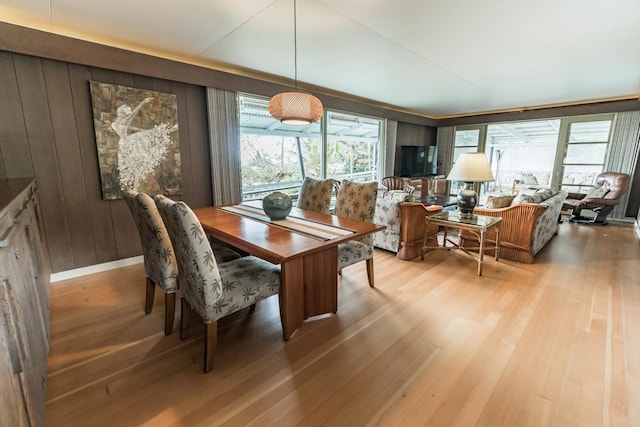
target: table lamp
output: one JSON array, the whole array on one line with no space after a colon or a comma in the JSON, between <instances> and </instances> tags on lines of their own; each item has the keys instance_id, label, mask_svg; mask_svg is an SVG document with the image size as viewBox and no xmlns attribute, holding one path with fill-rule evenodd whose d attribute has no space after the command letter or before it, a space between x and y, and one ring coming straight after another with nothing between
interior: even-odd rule
<instances>
[{"instance_id":1,"label":"table lamp","mask_svg":"<svg viewBox=\"0 0 640 427\"><path fill-rule=\"evenodd\" d=\"M472 185L477 182L484 182L493 181L494 179L486 154L481 153L464 153L460 154L452 169L447 177L447 180L454 181L461 181L465 182L465 187L461 189L457 196L457 205L462 217L471 217L473 214L473 210L477 203L478 196Z\"/></svg>"}]
</instances>

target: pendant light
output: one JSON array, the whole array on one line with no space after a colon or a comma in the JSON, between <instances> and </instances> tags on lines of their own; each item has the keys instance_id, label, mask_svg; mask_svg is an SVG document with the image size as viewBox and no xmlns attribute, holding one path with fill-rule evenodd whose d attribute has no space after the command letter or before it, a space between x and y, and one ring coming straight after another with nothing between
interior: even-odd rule
<instances>
[{"instance_id":1,"label":"pendant light","mask_svg":"<svg viewBox=\"0 0 640 427\"><path fill-rule=\"evenodd\" d=\"M321 101L316 97L309 93L298 91L297 72L297 15L296 0L293 0L294 10L294 77L295 91L285 91L275 95L270 100L268 106L268 110L271 116L285 124L301 125L305 125L319 121L322 117L323 113L323 107Z\"/></svg>"}]
</instances>

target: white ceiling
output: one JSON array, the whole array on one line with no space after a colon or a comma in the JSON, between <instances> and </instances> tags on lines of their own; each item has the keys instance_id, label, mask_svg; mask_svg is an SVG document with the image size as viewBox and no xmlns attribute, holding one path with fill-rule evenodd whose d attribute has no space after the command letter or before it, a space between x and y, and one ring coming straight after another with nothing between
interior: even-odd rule
<instances>
[{"instance_id":1,"label":"white ceiling","mask_svg":"<svg viewBox=\"0 0 640 427\"><path fill-rule=\"evenodd\" d=\"M382 104L436 118L492 111L498 111L636 97L640 96L640 0L297 0L298 79L301 86L312 85L318 92L350 94ZM244 74L265 77L280 83L294 79L294 29L293 0L0 0L0 20L70 36Z\"/></svg>"}]
</instances>

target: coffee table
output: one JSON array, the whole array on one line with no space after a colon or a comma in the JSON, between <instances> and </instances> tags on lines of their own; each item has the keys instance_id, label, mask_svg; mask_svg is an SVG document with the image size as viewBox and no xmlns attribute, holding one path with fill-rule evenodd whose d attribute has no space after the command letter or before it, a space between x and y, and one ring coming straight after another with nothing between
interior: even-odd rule
<instances>
[{"instance_id":1,"label":"coffee table","mask_svg":"<svg viewBox=\"0 0 640 427\"><path fill-rule=\"evenodd\" d=\"M425 217L428 230L428 224L433 224L444 227L444 233L442 246L427 246L427 239L426 232L423 241L421 260L424 260L424 255L428 249L457 249L462 251L476 260L478 265L477 275L482 276L482 270L485 247L485 237L488 230L495 228L496 235L494 251L495 261L499 261L499 233L502 221L502 217L497 217L478 215L464 216L458 211L444 211L440 214ZM479 242L478 255L466 248L462 247L456 242L448 238L447 233L449 228L463 230L467 230L477 235Z\"/></svg>"}]
</instances>

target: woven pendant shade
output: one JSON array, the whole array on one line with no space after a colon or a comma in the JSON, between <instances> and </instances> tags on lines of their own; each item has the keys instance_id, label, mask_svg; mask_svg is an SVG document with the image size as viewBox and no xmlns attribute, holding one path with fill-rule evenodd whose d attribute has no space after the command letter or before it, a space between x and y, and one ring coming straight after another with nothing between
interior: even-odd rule
<instances>
[{"instance_id":1,"label":"woven pendant shade","mask_svg":"<svg viewBox=\"0 0 640 427\"><path fill-rule=\"evenodd\" d=\"M289 91L277 94L270 99L268 106L268 110L271 116L285 124L292 124L299 125L308 124L319 121L322 117L323 113L323 107L321 101L316 97L307 93L296 91Z\"/></svg>"}]
</instances>

